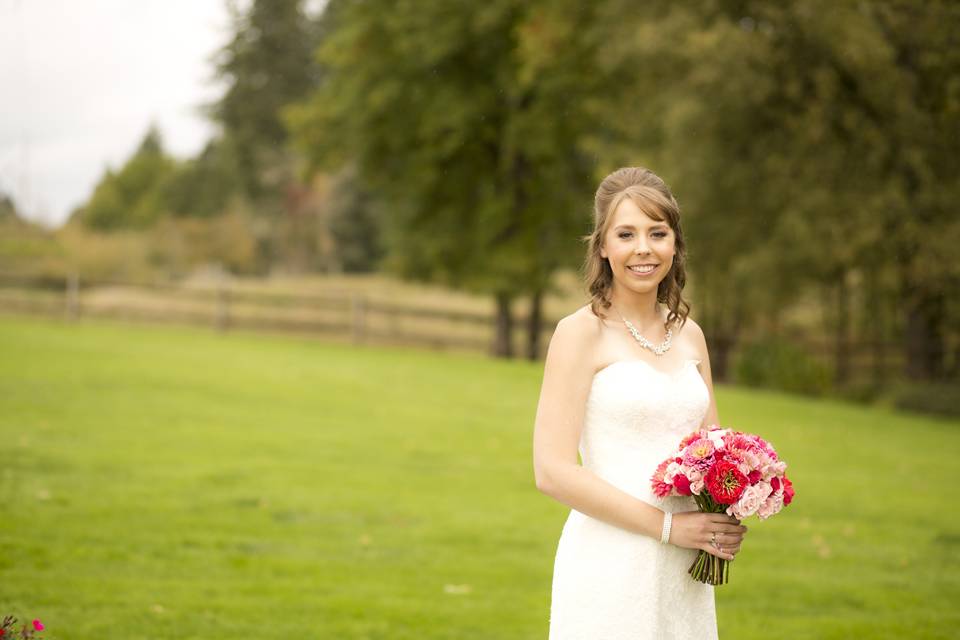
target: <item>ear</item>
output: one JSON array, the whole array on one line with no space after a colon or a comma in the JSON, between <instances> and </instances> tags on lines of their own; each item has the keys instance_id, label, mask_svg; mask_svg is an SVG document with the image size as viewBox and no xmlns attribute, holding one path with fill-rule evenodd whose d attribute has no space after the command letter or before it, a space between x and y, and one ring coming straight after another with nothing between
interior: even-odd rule
<instances>
[{"instance_id":1,"label":"ear","mask_svg":"<svg viewBox=\"0 0 960 640\"><path fill-rule=\"evenodd\" d=\"M599 252L601 257L603 258L607 258L606 252L605 248L601 245Z\"/></svg>"}]
</instances>

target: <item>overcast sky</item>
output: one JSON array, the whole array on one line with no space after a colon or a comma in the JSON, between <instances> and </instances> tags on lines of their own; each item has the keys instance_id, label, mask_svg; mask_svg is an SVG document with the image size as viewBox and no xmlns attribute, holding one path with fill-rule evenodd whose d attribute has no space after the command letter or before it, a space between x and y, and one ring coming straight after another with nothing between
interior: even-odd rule
<instances>
[{"instance_id":1,"label":"overcast sky","mask_svg":"<svg viewBox=\"0 0 960 640\"><path fill-rule=\"evenodd\" d=\"M199 105L217 98L223 90L210 82L213 68L208 57L229 39L228 14L223 0L0 0L0 192L11 193L20 211L29 218L52 226L62 223L73 209L87 199L106 167L118 168L137 146L152 121L159 125L168 152L181 158L196 153L214 133L214 127L196 110Z\"/></svg>"}]
</instances>

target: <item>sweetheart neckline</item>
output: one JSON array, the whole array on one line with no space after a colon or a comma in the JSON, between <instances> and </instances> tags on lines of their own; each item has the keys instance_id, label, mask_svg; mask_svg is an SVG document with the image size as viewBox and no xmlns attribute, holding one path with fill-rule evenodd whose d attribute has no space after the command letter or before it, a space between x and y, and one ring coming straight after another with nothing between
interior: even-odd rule
<instances>
[{"instance_id":1,"label":"sweetheart neckline","mask_svg":"<svg viewBox=\"0 0 960 640\"><path fill-rule=\"evenodd\" d=\"M694 358L686 358L682 366L675 372L665 372L658 369L645 360L637 359L628 359L616 360L606 365L594 373L594 379L601 373L614 366L619 364L638 363L645 365L652 371L662 376L674 379L678 377L686 371L690 363L695 363L699 364L701 360Z\"/></svg>"}]
</instances>

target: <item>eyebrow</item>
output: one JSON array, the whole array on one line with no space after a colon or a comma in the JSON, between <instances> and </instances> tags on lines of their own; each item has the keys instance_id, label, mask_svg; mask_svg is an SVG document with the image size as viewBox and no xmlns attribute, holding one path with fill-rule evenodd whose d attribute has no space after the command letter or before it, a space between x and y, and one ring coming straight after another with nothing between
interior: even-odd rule
<instances>
[{"instance_id":1,"label":"eyebrow","mask_svg":"<svg viewBox=\"0 0 960 640\"><path fill-rule=\"evenodd\" d=\"M634 225L626 224L617 225L614 229L615 230L623 228L631 229L635 229ZM650 229L661 228L667 228L667 225L662 223L651 225Z\"/></svg>"}]
</instances>

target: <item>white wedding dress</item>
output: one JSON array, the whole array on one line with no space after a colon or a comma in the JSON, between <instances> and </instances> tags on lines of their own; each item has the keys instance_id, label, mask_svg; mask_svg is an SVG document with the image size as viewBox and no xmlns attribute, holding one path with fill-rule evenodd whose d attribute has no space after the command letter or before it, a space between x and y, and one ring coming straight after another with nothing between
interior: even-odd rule
<instances>
[{"instance_id":1,"label":"white wedding dress","mask_svg":"<svg viewBox=\"0 0 960 640\"><path fill-rule=\"evenodd\" d=\"M679 547L603 522L571 509L560 536L554 566L549 633L549 640L708 640L718 638L713 587L696 581L687 573L699 551ZM579 449L584 466L604 480L639 499L671 513L698 510L693 497L654 497L650 479L659 464L676 450L682 437L700 426L709 406L709 392L696 366L700 360L687 359L679 371L666 373L641 360L620 360L596 372L588 398Z\"/></svg>"}]
</instances>

